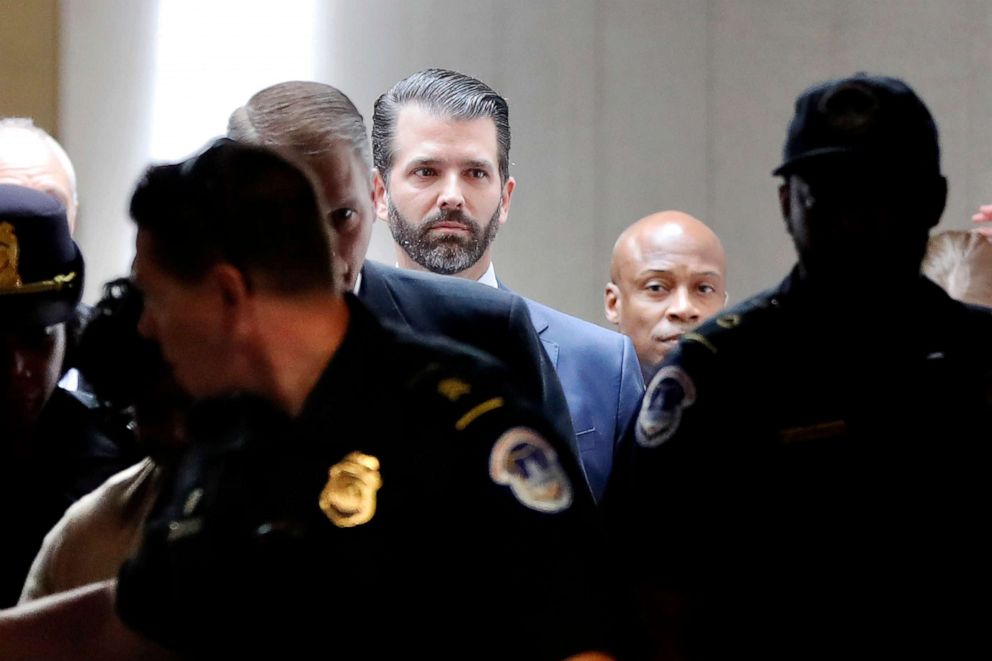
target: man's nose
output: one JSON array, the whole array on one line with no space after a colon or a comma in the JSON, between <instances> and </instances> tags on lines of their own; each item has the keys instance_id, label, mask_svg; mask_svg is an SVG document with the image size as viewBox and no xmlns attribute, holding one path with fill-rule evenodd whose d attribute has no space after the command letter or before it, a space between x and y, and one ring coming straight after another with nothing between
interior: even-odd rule
<instances>
[{"instance_id":1,"label":"man's nose","mask_svg":"<svg viewBox=\"0 0 992 661\"><path fill-rule=\"evenodd\" d=\"M458 173L454 172L442 179L442 188L438 200L438 205L441 210L461 210L464 203L464 197L461 184Z\"/></svg>"},{"instance_id":2,"label":"man's nose","mask_svg":"<svg viewBox=\"0 0 992 661\"><path fill-rule=\"evenodd\" d=\"M31 362L23 351L15 349L10 353L10 372L12 376L18 379L29 379L32 375Z\"/></svg>"},{"instance_id":3,"label":"man's nose","mask_svg":"<svg viewBox=\"0 0 992 661\"><path fill-rule=\"evenodd\" d=\"M693 323L699 321L699 311L688 289L684 287L679 287L673 292L671 302L666 311L666 316L669 320L684 323Z\"/></svg>"}]
</instances>

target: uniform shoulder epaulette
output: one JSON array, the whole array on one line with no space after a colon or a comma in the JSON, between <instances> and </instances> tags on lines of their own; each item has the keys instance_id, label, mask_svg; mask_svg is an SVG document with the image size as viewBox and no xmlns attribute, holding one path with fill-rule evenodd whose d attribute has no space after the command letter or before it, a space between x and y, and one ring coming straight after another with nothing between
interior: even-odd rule
<instances>
[{"instance_id":1,"label":"uniform shoulder epaulette","mask_svg":"<svg viewBox=\"0 0 992 661\"><path fill-rule=\"evenodd\" d=\"M729 309L721 311L693 331L685 333L681 341L687 345L699 345L711 354L717 354L728 339L742 333L738 329L752 328L770 312L778 308L778 299L774 293L763 293L752 297Z\"/></svg>"},{"instance_id":2,"label":"uniform shoulder epaulette","mask_svg":"<svg viewBox=\"0 0 992 661\"><path fill-rule=\"evenodd\" d=\"M424 404L437 411L439 415L438 419L449 425L457 432L463 431L479 418L492 411L505 407L507 403L506 396L501 389L493 386L492 380L476 374L469 370L433 362L412 376L407 385L410 390L416 391Z\"/></svg>"}]
</instances>

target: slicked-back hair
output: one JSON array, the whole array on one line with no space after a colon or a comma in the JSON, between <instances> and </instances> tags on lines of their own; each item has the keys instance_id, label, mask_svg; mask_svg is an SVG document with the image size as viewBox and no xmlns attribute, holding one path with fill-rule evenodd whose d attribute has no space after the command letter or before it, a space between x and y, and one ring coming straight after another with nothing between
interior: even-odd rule
<instances>
[{"instance_id":1,"label":"slicked-back hair","mask_svg":"<svg viewBox=\"0 0 992 661\"><path fill-rule=\"evenodd\" d=\"M131 199L130 213L139 229L148 232L157 265L178 279L196 283L215 265L227 262L240 270L251 287L288 295L335 290L331 234L322 214L323 204L313 176L303 166L272 150L220 139L193 158L177 164L153 166L147 170Z\"/></svg>"},{"instance_id":2,"label":"slicked-back hair","mask_svg":"<svg viewBox=\"0 0 992 661\"><path fill-rule=\"evenodd\" d=\"M233 140L251 145L277 147L287 150L310 162L335 148L338 143L349 144L369 171L372 166L367 131L361 114L347 96L335 87L323 83L303 81L289 81L270 86L254 94L246 104L235 110L229 118L227 136Z\"/></svg>"},{"instance_id":3,"label":"slicked-back hair","mask_svg":"<svg viewBox=\"0 0 992 661\"><path fill-rule=\"evenodd\" d=\"M498 164L501 181L504 185L509 176L509 154L511 143L508 105L505 99L487 85L476 79L461 73L443 69L431 68L414 74L398 82L388 91L379 97L374 106L372 134L372 143L374 163L381 176L388 181L388 174L393 162L396 124L399 111L404 105L417 104L440 117L457 120L471 120L481 118L491 118L495 123L498 146Z\"/></svg>"}]
</instances>

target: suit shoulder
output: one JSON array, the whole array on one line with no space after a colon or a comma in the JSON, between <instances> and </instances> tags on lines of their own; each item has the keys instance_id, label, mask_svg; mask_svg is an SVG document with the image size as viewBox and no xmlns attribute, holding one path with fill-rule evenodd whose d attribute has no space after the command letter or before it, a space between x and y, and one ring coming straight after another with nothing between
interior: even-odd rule
<instances>
[{"instance_id":1,"label":"suit shoulder","mask_svg":"<svg viewBox=\"0 0 992 661\"><path fill-rule=\"evenodd\" d=\"M543 334L556 342L593 348L599 351L608 351L622 354L624 350L624 345L627 338L619 333L602 327L595 324L549 307L541 303L528 299L524 299L536 324L543 320L547 323L547 330Z\"/></svg>"},{"instance_id":2,"label":"suit shoulder","mask_svg":"<svg viewBox=\"0 0 992 661\"><path fill-rule=\"evenodd\" d=\"M680 354L691 354L699 353L715 355L732 350L740 342L750 343L752 339L762 337L767 324L775 318L780 308L780 301L777 290L771 290L755 295L736 305L718 313L692 331L685 334L680 345Z\"/></svg>"},{"instance_id":3,"label":"suit shoulder","mask_svg":"<svg viewBox=\"0 0 992 661\"><path fill-rule=\"evenodd\" d=\"M437 296L436 304L447 305L446 299L451 300L460 308L483 309L509 309L515 300L519 298L514 294L466 279L386 266L381 264L375 264L372 271L391 287L404 289L404 297L407 293Z\"/></svg>"}]
</instances>

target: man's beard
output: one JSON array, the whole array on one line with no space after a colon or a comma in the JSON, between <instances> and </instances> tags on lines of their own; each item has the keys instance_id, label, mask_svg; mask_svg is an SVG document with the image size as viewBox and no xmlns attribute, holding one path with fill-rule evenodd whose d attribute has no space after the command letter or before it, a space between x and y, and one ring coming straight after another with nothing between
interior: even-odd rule
<instances>
[{"instance_id":1,"label":"man's beard","mask_svg":"<svg viewBox=\"0 0 992 661\"><path fill-rule=\"evenodd\" d=\"M433 273L448 275L459 273L469 268L479 261L496 236L499 226L500 207L497 208L485 227L459 210L437 212L419 226L414 225L401 215L390 200L388 206L389 224L393 238L414 261ZM441 223L456 222L468 229L468 235L457 233L431 234L431 230Z\"/></svg>"}]
</instances>

